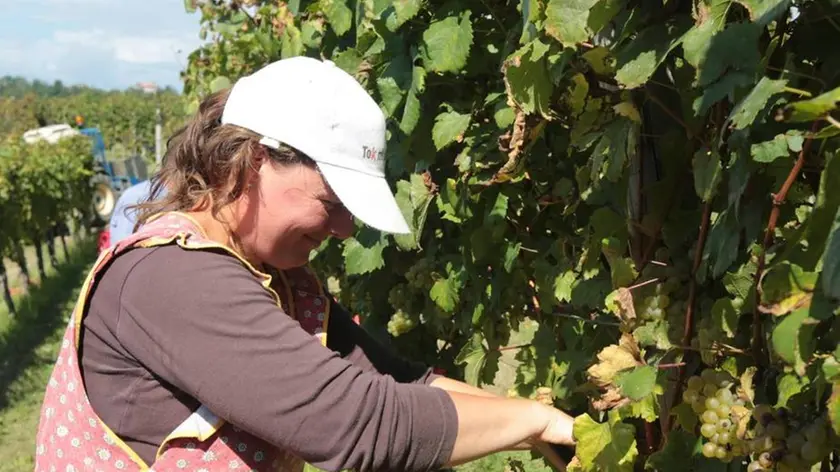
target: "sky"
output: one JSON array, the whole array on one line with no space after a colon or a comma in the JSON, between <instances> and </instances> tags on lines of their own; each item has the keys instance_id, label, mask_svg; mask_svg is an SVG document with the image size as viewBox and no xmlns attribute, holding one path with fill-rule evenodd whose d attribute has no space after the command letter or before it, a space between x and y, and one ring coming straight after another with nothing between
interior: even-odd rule
<instances>
[{"instance_id":1,"label":"sky","mask_svg":"<svg viewBox=\"0 0 840 472\"><path fill-rule=\"evenodd\" d=\"M185 12L183 0L0 0L0 76L9 75L52 82L59 79L66 85L83 84L105 89L122 89L133 86L140 82L156 82L160 87L171 86L181 91L179 72L186 66L187 56L199 46L200 13L189 14Z\"/></svg>"}]
</instances>

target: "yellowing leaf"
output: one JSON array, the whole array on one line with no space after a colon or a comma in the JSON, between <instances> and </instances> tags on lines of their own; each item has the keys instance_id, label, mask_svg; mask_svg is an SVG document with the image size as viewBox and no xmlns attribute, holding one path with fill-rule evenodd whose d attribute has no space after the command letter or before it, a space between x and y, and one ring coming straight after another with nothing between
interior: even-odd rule
<instances>
[{"instance_id":1,"label":"yellowing leaf","mask_svg":"<svg viewBox=\"0 0 840 472\"><path fill-rule=\"evenodd\" d=\"M629 472L633 470L633 466L638 453L635 436L635 428L628 424L622 423L616 414L610 414L610 418L607 423L597 423L587 414L574 418L574 436L576 440L576 456L580 461L584 470L594 470L608 472Z\"/></svg>"},{"instance_id":2,"label":"yellowing leaf","mask_svg":"<svg viewBox=\"0 0 840 472\"><path fill-rule=\"evenodd\" d=\"M599 387L605 387L613 383L616 376L620 371L642 365L638 347L630 335L624 334L622 337L619 345L612 345L608 346L598 353L597 357L598 361L595 365L591 366L587 371L591 380Z\"/></svg>"},{"instance_id":3,"label":"yellowing leaf","mask_svg":"<svg viewBox=\"0 0 840 472\"><path fill-rule=\"evenodd\" d=\"M613 109L618 115L623 116L637 123L641 123L641 118L640 114L638 110L632 102L628 101L624 101L614 106Z\"/></svg>"}]
</instances>

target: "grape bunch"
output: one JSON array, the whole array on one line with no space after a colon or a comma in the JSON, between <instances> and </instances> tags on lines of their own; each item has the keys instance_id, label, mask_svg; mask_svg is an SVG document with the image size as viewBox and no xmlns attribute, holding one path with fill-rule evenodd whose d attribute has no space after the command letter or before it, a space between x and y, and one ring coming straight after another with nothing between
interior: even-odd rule
<instances>
[{"instance_id":1,"label":"grape bunch","mask_svg":"<svg viewBox=\"0 0 840 472\"><path fill-rule=\"evenodd\" d=\"M754 431L755 437L749 444L755 458L748 466L748 472L775 470L782 472L790 472L810 469L814 465L820 462L831 450L829 439L830 432L827 419L823 416L810 421L802 421L793 417L784 409L774 410L767 405L758 405L752 413L756 423Z\"/></svg>"},{"instance_id":2,"label":"grape bunch","mask_svg":"<svg viewBox=\"0 0 840 472\"><path fill-rule=\"evenodd\" d=\"M731 388L734 383L732 378L727 372L705 369L700 376L692 376L688 381L687 387L683 394L683 401L691 406L693 410L700 418L702 422L700 430L703 437L707 439L702 448L702 453L705 457L718 459L724 462L730 462L733 458L744 455L746 451L744 443L736 434L737 426L733 413L733 406L744 406L744 402L733 394Z\"/></svg>"},{"instance_id":3,"label":"grape bunch","mask_svg":"<svg viewBox=\"0 0 840 472\"><path fill-rule=\"evenodd\" d=\"M775 409L766 404L748 405L731 391L736 380L723 370L705 369L700 374L690 377L682 400L691 407L701 420L700 433L706 440L702 447L702 455L728 463L737 457L749 457L748 472L771 471L785 472L806 471L826 457L832 450L831 442L832 432L825 414L814 418L801 413L801 418L796 417L783 408ZM739 431L739 419L742 427Z\"/></svg>"},{"instance_id":4,"label":"grape bunch","mask_svg":"<svg viewBox=\"0 0 840 472\"><path fill-rule=\"evenodd\" d=\"M434 281L432 276L432 272L434 268L430 260L423 258L425 259L420 259L410 267L405 276L409 286L421 291L423 290L428 291L432 286Z\"/></svg>"},{"instance_id":5,"label":"grape bunch","mask_svg":"<svg viewBox=\"0 0 840 472\"><path fill-rule=\"evenodd\" d=\"M650 321L660 320L664 318L666 310L670 304L670 300L668 295L664 293L657 293L653 295L646 297L635 307L637 313L642 319ZM657 287L657 292L661 292L661 285Z\"/></svg>"},{"instance_id":6,"label":"grape bunch","mask_svg":"<svg viewBox=\"0 0 840 472\"><path fill-rule=\"evenodd\" d=\"M402 310L397 310L391 317L387 325L387 329L388 333L395 337L397 337L410 331L416 326L416 322L408 316Z\"/></svg>"},{"instance_id":7,"label":"grape bunch","mask_svg":"<svg viewBox=\"0 0 840 472\"><path fill-rule=\"evenodd\" d=\"M388 295L388 302L395 310L402 311L407 311L409 304L409 290L406 284L398 283L391 288Z\"/></svg>"}]
</instances>

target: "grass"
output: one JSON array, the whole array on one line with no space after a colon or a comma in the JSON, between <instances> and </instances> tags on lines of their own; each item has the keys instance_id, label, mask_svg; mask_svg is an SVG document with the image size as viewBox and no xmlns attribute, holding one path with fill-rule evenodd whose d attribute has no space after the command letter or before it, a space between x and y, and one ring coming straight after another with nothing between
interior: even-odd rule
<instances>
[{"instance_id":1,"label":"grass","mask_svg":"<svg viewBox=\"0 0 840 472\"><path fill-rule=\"evenodd\" d=\"M57 353L66 323L83 279L94 259L96 248L95 241L90 240L75 244L68 239L69 258L64 261L62 249L58 250L59 267L52 269L47 261L47 277L42 280L27 293L16 297L18 316L14 318L10 317L4 304L0 303L0 472L30 470L34 468L33 460L35 444L35 438L43 392L52 368L52 364ZM37 270L31 274L35 280L38 276Z\"/></svg>"}]
</instances>

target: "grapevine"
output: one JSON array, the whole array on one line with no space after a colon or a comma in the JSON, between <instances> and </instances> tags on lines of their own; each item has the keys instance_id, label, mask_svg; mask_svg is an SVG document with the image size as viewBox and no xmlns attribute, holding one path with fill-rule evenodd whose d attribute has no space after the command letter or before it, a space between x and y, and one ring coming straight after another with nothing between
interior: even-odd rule
<instances>
[{"instance_id":1,"label":"grapevine","mask_svg":"<svg viewBox=\"0 0 840 472\"><path fill-rule=\"evenodd\" d=\"M273 60L300 55L328 59L356 78L379 104L388 122L387 174L412 235L378 235L363 227L347 241L331 241L313 255L312 264L321 275L336 281L338 297L404 355L441 367L472 384L552 403L576 416L577 457L570 471L683 470L834 470L840 463L840 324L840 170L838 118L840 58L828 38L836 38L839 6L817 1L571 2L564 0L509 2L377 2L346 0L287 2L191 1L186 8L199 12L204 44L193 52L184 73L185 94L192 104Z\"/></svg>"}]
</instances>

